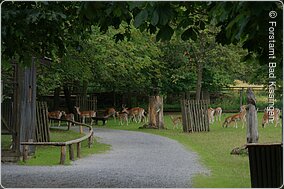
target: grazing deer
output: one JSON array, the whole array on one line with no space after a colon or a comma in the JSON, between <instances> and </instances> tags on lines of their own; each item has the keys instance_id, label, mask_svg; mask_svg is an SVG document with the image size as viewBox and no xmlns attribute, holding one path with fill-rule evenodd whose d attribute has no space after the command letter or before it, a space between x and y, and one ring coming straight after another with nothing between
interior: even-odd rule
<instances>
[{"instance_id":1,"label":"grazing deer","mask_svg":"<svg viewBox=\"0 0 284 189\"><path fill-rule=\"evenodd\" d=\"M146 120L145 111L143 108L138 107L127 109L123 104L122 108L123 108L122 112L126 112L128 114L129 118L130 121L131 119L135 121L137 124L137 122L139 123L143 120L141 119Z\"/></svg>"},{"instance_id":2,"label":"grazing deer","mask_svg":"<svg viewBox=\"0 0 284 189\"><path fill-rule=\"evenodd\" d=\"M276 108L272 110L270 114L272 114L273 118L274 118L273 121L274 123L275 121L275 126L276 128L279 122L281 110L280 112L280 109ZM264 128L266 125L267 124L269 123L269 114L267 108L265 108L264 113L262 120L262 127Z\"/></svg>"},{"instance_id":3,"label":"grazing deer","mask_svg":"<svg viewBox=\"0 0 284 189\"><path fill-rule=\"evenodd\" d=\"M207 113L208 113L209 123L210 124L214 123L214 114L215 110L212 108L208 108Z\"/></svg>"},{"instance_id":4,"label":"grazing deer","mask_svg":"<svg viewBox=\"0 0 284 189\"><path fill-rule=\"evenodd\" d=\"M61 118L63 114L61 111L57 110L57 111L48 112L48 118L61 119ZM61 122L61 121L59 119L58 124L59 127ZM50 120L50 127L51 125L51 121L53 120Z\"/></svg>"},{"instance_id":5,"label":"grazing deer","mask_svg":"<svg viewBox=\"0 0 284 189\"><path fill-rule=\"evenodd\" d=\"M180 116L175 117L171 115L172 116L170 116L173 123L174 124L173 129L177 128L178 130L178 125L181 124L182 124L182 117Z\"/></svg>"},{"instance_id":6,"label":"grazing deer","mask_svg":"<svg viewBox=\"0 0 284 189\"><path fill-rule=\"evenodd\" d=\"M241 109L240 113L227 117L224 122L222 126L223 128L224 126L227 127L231 122L235 122L235 126L233 127L237 128L237 121L242 121L243 123L242 129L243 127L244 129L244 125L246 121L246 106L244 105L245 106L241 106Z\"/></svg>"},{"instance_id":7,"label":"grazing deer","mask_svg":"<svg viewBox=\"0 0 284 189\"><path fill-rule=\"evenodd\" d=\"M121 111L123 112L116 112L116 116L117 116L119 120L119 124L122 125L123 125L123 122L126 122L127 127L128 125L128 113L124 111L125 112Z\"/></svg>"},{"instance_id":8,"label":"grazing deer","mask_svg":"<svg viewBox=\"0 0 284 189\"><path fill-rule=\"evenodd\" d=\"M114 108L107 108L104 113L104 116L110 117L111 115L113 117L115 122L116 122L116 112Z\"/></svg>"},{"instance_id":9,"label":"grazing deer","mask_svg":"<svg viewBox=\"0 0 284 189\"><path fill-rule=\"evenodd\" d=\"M222 108L221 107L217 107L214 111L214 115L216 116L216 121L221 121L222 112Z\"/></svg>"},{"instance_id":10,"label":"grazing deer","mask_svg":"<svg viewBox=\"0 0 284 189\"><path fill-rule=\"evenodd\" d=\"M82 117L82 123L85 123L85 118L91 118L91 125L92 125L92 124L94 120L93 121L92 117L95 117L96 116L96 112L91 110L89 111L82 111L81 113L80 108L81 107L78 107L74 106L74 109L75 107L77 113L80 117L81 119Z\"/></svg>"}]
</instances>

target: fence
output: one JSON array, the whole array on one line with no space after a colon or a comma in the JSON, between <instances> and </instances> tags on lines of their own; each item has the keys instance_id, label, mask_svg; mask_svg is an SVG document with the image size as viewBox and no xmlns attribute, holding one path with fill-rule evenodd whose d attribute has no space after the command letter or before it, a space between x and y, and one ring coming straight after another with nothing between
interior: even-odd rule
<instances>
[{"instance_id":1,"label":"fence","mask_svg":"<svg viewBox=\"0 0 284 189\"><path fill-rule=\"evenodd\" d=\"M207 110L208 112L208 100L201 100L197 101L193 100L181 100L182 119L183 125L183 131L186 132L196 132L209 131L209 120Z\"/></svg>"},{"instance_id":2,"label":"fence","mask_svg":"<svg viewBox=\"0 0 284 189\"><path fill-rule=\"evenodd\" d=\"M47 102L38 101L36 105L36 125L35 140L38 142L49 142L50 140L49 130L48 121L48 111Z\"/></svg>"},{"instance_id":3,"label":"fence","mask_svg":"<svg viewBox=\"0 0 284 189\"><path fill-rule=\"evenodd\" d=\"M69 149L69 157L71 161L74 161L75 160L74 155L74 149L73 145L76 145L77 149L77 158L80 158L81 156L81 144L84 140L88 139L88 147L90 148L93 143L94 138L93 137L93 128L90 126L82 123L65 120L68 122L82 126L88 127L89 129L89 133L84 136L80 138L65 142L21 142L21 145L23 145L23 160L25 163L28 158L29 150L30 145L31 146L59 146L61 147L60 152L60 164L64 164L65 163L66 155L66 148L68 145Z\"/></svg>"},{"instance_id":4,"label":"fence","mask_svg":"<svg viewBox=\"0 0 284 189\"><path fill-rule=\"evenodd\" d=\"M81 111L86 111L90 110L97 111L97 100L96 96L91 96L87 97L81 96L77 96L76 99L76 106L79 106Z\"/></svg>"},{"instance_id":5,"label":"fence","mask_svg":"<svg viewBox=\"0 0 284 189\"><path fill-rule=\"evenodd\" d=\"M1 134L13 134L15 132L13 128L13 116L12 118L13 112L13 106L12 101L8 100L1 103Z\"/></svg>"}]
</instances>

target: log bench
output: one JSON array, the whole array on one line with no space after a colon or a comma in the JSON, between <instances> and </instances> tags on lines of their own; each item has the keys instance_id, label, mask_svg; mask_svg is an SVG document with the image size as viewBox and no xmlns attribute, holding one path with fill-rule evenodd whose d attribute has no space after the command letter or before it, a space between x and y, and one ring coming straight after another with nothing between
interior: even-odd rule
<instances>
[{"instance_id":1,"label":"log bench","mask_svg":"<svg viewBox=\"0 0 284 189\"><path fill-rule=\"evenodd\" d=\"M60 161L59 163L63 165L65 163L66 155L66 151L67 145L69 148L69 157L71 161L74 161L75 160L74 155L74 145L76 145L77 151L77 158L80 158L81 156L81 142L87 139L88 139L88 147L90 148L93 143L93 128L90 126L89 125L77 122L71 122L81 126L85 126L89 128L89 133L82 137L77 139L72 140L65 142L22 142L19 144L23 145L23 160L25 163L28 158L29 148L30 145L41 146L39 145L48 146L59 146L61 147L60 154Z\"/></svg>"},{"instance_id":2,"label":"log bench","mask_svg":"<svg viewBox=\"0 0 284 189\"><path fill-rule=\"evenodd\" d=\"M107 120L108 120L109 116L95 116L97 117L92 117L92 118L95 122L96 125L98 125L98 121L102 121L102 122L104 126Z\"/></svg>"}]
</instances>

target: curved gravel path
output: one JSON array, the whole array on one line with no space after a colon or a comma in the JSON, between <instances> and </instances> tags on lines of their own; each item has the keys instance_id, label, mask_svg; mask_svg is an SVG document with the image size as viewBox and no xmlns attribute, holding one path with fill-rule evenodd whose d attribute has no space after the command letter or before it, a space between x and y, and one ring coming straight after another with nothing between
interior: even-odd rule
<instances>
[{"instance_id":1,"label":"curved gravel path","mask_svg":"<svg viewBox=\"0 0 284 189\"><path fill-rule=\"evenodd\" d=\"M56 188L103 188L107 187L112 188L116 188L120 187L127 188L138 187L149 188L163 188L168 187L173 188L177 188L191 187L191 179L193 175L200 173L208 173L208 171L198 163L198 158L196 153L187 151L182 145L175 141L164 137L140 132L124 131L98 128L100 129L95 129L95 135L100 137L100 142L106 143L112 145L112 150L105 154L97 154L77 160L70 166L23 166L2 164L1 173L1 182L3 186L7 188L14 187L45 188L43 187Z\"/></svg>"}]
</instances>

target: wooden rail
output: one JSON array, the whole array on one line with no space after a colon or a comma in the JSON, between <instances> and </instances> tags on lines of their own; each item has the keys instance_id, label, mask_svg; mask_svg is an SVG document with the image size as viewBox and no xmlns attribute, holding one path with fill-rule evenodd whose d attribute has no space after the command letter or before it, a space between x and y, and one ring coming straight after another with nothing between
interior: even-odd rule
<instances>
[{"instance_id":1,"label":"wooden rail","mask_svg":"<svg viewBox=\"0 0 284 189\"><path fill-rule=\"evenodd\" d=\"M86 135L80 138L64 142L21 142L21 145L23 145L23 160L25 163L28 157L29 147L31 145L35 145L54 146L59 146L61 147L60 156L60 164L64 164L65 163L66 155L66 151L67 145L69 148L69 157L71 161L74 161L74 149L73 145L77 144L76 145L77 149L77 157L80 158L81 156L81 142L87 139L89 140L88 143L88 147L90 148L93 143L93 128L89 125L82 123L65 120L66 121L73 123L74 123L80 126L84 126L89 128L89 133Z\"/></svg>"}]
</instances>

